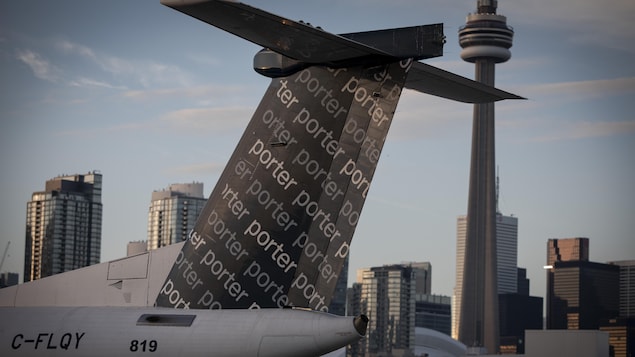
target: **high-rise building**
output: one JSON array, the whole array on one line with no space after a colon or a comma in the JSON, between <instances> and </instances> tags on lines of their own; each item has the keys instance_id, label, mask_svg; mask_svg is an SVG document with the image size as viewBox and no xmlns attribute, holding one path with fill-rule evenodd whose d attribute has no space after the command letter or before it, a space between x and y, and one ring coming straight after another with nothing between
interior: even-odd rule
<instances>
[{"instance_id":1,"label":"high-rise building","mask_svg":"<svg viewBox=\"0 0 635 357\"><path fill-rule=\"evenodd\" d=\"M517 268L517 292L513 293L507 292L499 294L500 354L513 354L524 353L525 349L525 330L531 330L542 329L543 325L543 297L529 296L529 279L526 278L526 269L522 268Z\"/></svg>"},{"instance_id":2,"label":"high-rise building","mask_svg":"<svg viewBox=\"0 0 635 357\"><path fill-rule=\"evenodd\" d=\"M552 266L555 262L576 261L589 261L589 238L581 237L575 237L577 238L553 239L549 239L547 245L547 266Z\"/></svg>"},{"instance_id":3,"label":"high-rise building","mask_svg":"<svg viewBox=\"0 0 635 357\"><path fill-rule=\"evenodd\" d=\"M405 262L398 264L357 270L357 281L348 290L347 315L366 314L370 319L367 338L349 347L346 356L393 356L422 355L429 352L426 348L431 348L436 351L456 345L461 347L464 353L465 346L449 338L451 317L450 296L431 295L432 268L430 262Z\"/></svg>"},{"instance_id":4,"label":"high-rise building","mask_svg":"<svg viewBox=\"0 0 635 357\"><path fill-rule=\"evenodd\" d=\"M616 261L608 263L619 266L620 270L619 284L620 296L620 302L619 313L620 317L635 318L635 260L626 260L622 261Z\"/></svg>"},{"instance_id":5,"label":"high-rise building","mask_svg":"<svg viewBox=\"0 0 635 357\"><path fill-rule=\"evenodd\" d=\"M331 301L328 308L328 312L333 314L342 316L346 316L347 302L348 271L348 265L349 261L348 256L344 261L340 274L338 277Z\"/></svg>"},{"instance_id":6,"label":"high-rise building","mask_svg":"<svg viewBox=\"0 0 635 357\"><path fill-rule=\"evenodd\" d=\"M416 300L415 327L421 327L431 329L445 334L449 336L451 332L451 297L447 296L426 294L416 294Z\"/></svg>"},{"instance_id":7,"label":"high-rise building","mask_svg":"<svg viewBox=\"0 0 635 357\"><path fill-rule=\"evenodd\" d=\"M635 353L635 318L631 317L619 317L605 321L600 325L599 330L609 333L609 344L611 353L608 355L615 357L632 357Z\"/></svg>"},{"instance_id":8,"label":"high-rise building","mask_svg":"<svg viewBox=\"0 0 635 357\"><path fill-rule=\"evenodd\" d=\"M517 293L517 280L517 254L518 218L514 216L506 216L498 213L496 221L497 269L497 293ZM467 216L458 216L457 221L456 270L456 282L452 304L452 337L458 340L462 297L463 276L467 229Z\"/></svg>"},{"instance_id":9,"label":"high-rise building","mask_svg":"<svg viewBox=\"0 0 635 357\"><path fill-rule=\"evenodd\" d=\"M132 241L134 242L129 242L127 245L126 252L126 256L131 256L147 252L147 241Z\"/></svg>"},{"instance_id":10,"label":"high-rise building","mask_svg":"<svg viewBox=\"0 0 635 357\"><path fill-rule=\"evenodd\" d=\"M186 240L190 231L194 228L195 223L207 200L204 196L203 191L203 183L194 183L184 184L172 184L166 189L153 192L148 215L148 225L147 248L149 250L156 249L168 245Z\"/></svg>"},{"instance_id":11,"label":"high-rise building","mask_svg":"<svg viewBox=\"0 0 635 357\"><path fill-rule=\"evenodd\" d=\"M521 295L529 296L530 294L530 282L526 275L527 273L525 268L518 268L517 273L517 293Z\"/></svg>"},{"instance_id":12,"label":"high-rise building","mask_svg":"<svg viewBox=\"0 0 635 357\"><path fill-rule=\"evenodd\" d=\"M100 259L102 212L101 192L102 188L102 175L94 171L83 175L78 174L67 176L62 176L46 181L45 191L32 193L32 199L27 204L25 261L25 269L24 282L29 281L98 263Z\"/></svg>"},{"instance_id":13,"label":"high-rise building","mask_svg":"<svg viewBox=\"0 0 635 357\"><path fill-rule=\"evenodd\" d=\"M547 246L547 329L598 329L602 321L619 317L619 281L620 269L617 265L597 263L589 261L589 238L571 238L567 239L549 239Z\"/></svg>"},{"instance_id":14,"label":"high-rise building","mask_svg":"<svg viewBox=\"0 0 635 357\"><path fill-rule=\"evenodd\" d=\"M555 262L550 272L551 277L548 281L547 302L547 329L598 329L603 320L615 318L619 315L619 267L614 265L598 263L587 261L570 261L566 262Z\"/></svg>"},{"instance_id":15,"label":"high-rise building","mask_svg":"<svg viewBox=\"0 0 635 357\"><path fill-rule=\"evenodd\" d=\"M497 218L496 229L497 263L497 288L498 294L511 293L517 293L518 271L517 263L518 261L517 255L518 237L518 218L513 216L506 216L498 213Z\"/></svg>"},{"instance_id":16,"label":"high-rise building","mask_svg":"<svg viewBox=\"0 0 635 357\"><path fill-rule=\"evenodd\" d=\"M467 224L467 216L463 215L457 218L456 245L455 274L456 274L455 281L455 286L453 290L451 313L452 324L451 333L451 337L458 340L459 318L461 309L463 272L464 266L465 244Z\"/></svg>"},{"instance_id":17,"label":"high-rise building","mask_svg":"<svg viewBox=\"0 0 635 357\"><path fill-rule=\"evenodd\" d=\"M416 282L416 294L421 295L428 295L432 294L431 288L432 272L432 265L428 262L403 262L402 265L411 267L414 270Z\"/></svg>"},{"instance_id":18,"label":"high-rise building","mask_svg":"<svg viewBox=\"0 0 635 357\"><path fill-rule=\"evenodd\" d=\"M496 239L495 151L494 103L474 104L470 177L467 217L469 217L465 244L464 265L461 292L463 299L460 308L458 331L458 339L466 345L471 347L471 353L497 353L499 342L497 282ZM467 23L459 31L459 43L462 48L461 59L475 64L475 80L490 86L495 85L495 64L507 61L511 55L509 49L512 45L513 29L506 24L506 17L497 14L497 0L477 0L477 12L467 16Z\"/></svg>"},{"instance_id":19,"label":"high-rise building","mask_svg":"<svg viewBox=\"0 0 635 357\"><path fill-rule=\"evenodd\" d=\"M358 275L356 280L351 287L347 289L347 299L346 303L348 316L357 316L361 314L361 293L362 289L361 276L361 272L359 269L357 272ZM365 350L360 340L360 342L349 345L347 348L346 357L354 357L365 356L361 351Z\"/></svg>"},{"instance_id":20,"label":"high-rise building","mask_svg":"<svg viewBox=\"0 0 635 357\"><path fill-rule=\"evenodd\" d=\"M0 288L8 287L10 286L17 285L19 282L19 275L18 273L6 272L2 272L4 273L0 273Z\"/></svg>"},{"instance_id":21,"label":"high-rise building","mask_svg":"<svg viewBox=\"0 0 635 357\"><path fill-rule=\"evenodd\" d=\"M554 322L550 322L550 316L553 316L552 309L555 303L552 290L554 283L554 274L553 267L556 262L585 261L589 261L589 239L585 237L577 237L573 238L555 239L557 238L548 239L547 244L547 256L545 268L547 271L547 291L546 302L547 318L546 325L548 329L553 328L563 329L564 322L558 323Z\"/></svg>"},{"instance_id":22,"label":"high-rise building","mask_svg":"<svg viewBox=\"0 0 635 357\"><path fill-rule=\"evenodd\" d=\"M355 308L351 310L367 315L370 319L367 331L367 337L361 340L359 346L355 349L358 356L397 355L404 353L414 347L415 337L415 301L416 279L414 269L407 265L388 265L358 270L358 279L359 309Z\"/></svg>"}]
</instances>

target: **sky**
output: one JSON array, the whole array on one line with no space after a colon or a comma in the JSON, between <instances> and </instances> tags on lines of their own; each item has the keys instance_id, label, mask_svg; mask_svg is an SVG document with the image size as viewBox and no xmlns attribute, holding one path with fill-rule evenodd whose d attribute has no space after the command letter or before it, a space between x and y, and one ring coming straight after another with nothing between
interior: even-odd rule
<instances>
[{"instance_id":1,"label":"sky","mask_svg":"<svg viewBox=\"0 0 635 357\"><path fill-rule=\"evenodd\" d=\"M124 257L128 241L146 240L147 216L152 191L163 189L173 183L203 182L208 196L270 81L252 70L252 60L259 47L152 1L0 0L0 254L11 241L2 271L23 272L26 205L33 192L44 190L45 181L60 175L100 171L103 176L102 262ZM519 218L518 265L527 269L532 295L544 297L546 248L548 238L590 237L590 260L600 262L635 259L635 29L635 2L626 0L593 1L589 0L499 0L498 14L506 15L515 32L511 60L496 67L496 87L527 97L525 101L508 101L496 103L496 156L500 179L500 210ZM410 261L429 261L432 265L432 292L451 296L455 280L456 217L466 213L473 106L405 90L398 107L351 246L349 284L359 268ZM335 34L442 22L447 40L443 56L425 62L473 79L474 65L461 61L457 33L467 14L476 10L476 0L333 0L307 1L251 0L247 4L296 20L303 20Z\"/></svg>"}]
</instances>

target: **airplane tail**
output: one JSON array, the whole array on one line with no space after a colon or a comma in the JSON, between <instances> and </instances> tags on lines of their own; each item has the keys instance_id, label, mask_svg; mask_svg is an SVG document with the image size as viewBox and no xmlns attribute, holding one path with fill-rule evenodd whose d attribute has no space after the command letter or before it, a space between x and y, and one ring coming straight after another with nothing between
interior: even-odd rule
<instances>
[{"instance_id":1,"label":"airplane tail","mask_svg":"<svg viewBox=\"0 0 635 357\"><path fill-rule=\"evenodd\" d=\"M327 311L336 282L351 242L399 98L413 60L402 60L383 65L330 68L322 66L310 66L291 76L273 79L263 99L246 129L163 286L155 305L179 308L255 308L297 306Z\"/></svg>"},{"instance_id":2,"label":"airplane tail","mask_svg":"<svg viewBox=\"0 0 635 357\"><path fill-rule=\"evenodd\" d=\"M351 240L403 87L463 102L488 102L519 97L413 60L439 56L445 39L441 24L349 34L338 36L301 22L296 22L236 1L216 0L162 0L163 4L264 47L254 58L254 70L274 78L248 126L157 297L156 305L180 308L253 308L297 306L327 311L343 263L348 255Z\"/></svg>"}]
</instances>

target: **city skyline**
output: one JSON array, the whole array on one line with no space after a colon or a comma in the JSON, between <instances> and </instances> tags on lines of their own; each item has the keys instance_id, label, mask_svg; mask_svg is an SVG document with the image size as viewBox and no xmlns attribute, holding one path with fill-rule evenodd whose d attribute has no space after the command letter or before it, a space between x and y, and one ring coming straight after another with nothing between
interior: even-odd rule
<instances>
[{"instance_id":1,"label":"city skyline","mask_svg":"<svg viewBox=\"0 0 635 357\"><path fill-rule=\"evenodd\" d=\"M127 242L146 238L148 200L152 190L173 182L203 181L208 196L269 81L251 70L251 60L259 48L163 7L156 1L131 4L116 1L103 4L29 2L0 4L0 48L5 94L0 100L2 184L9 189L0 208L0 248L12 241L3 271L21 272L24 243L24 208L29 197L45 180L65 172L82 172L97 169L103 173L104 229L102 233L102 261L124 257ZM631 117L635 104L630 99L635 90L634 50L630 46L635 37L630 21L635 5L616 2L613 7L589 2L530 3L500 1L498 12L514 21L515 41L510 62L497 66L497 87L530 98L525 102L509 101L497 104L497 164L501 170L501 211L520 216L518 265L527 268L532 295L545 296L544 245L548 238L587 236L594 242L590 260L601 262L632 259L635 203L635 166L628 154L635 150L635 122ZM405 261L430 261L435 268L432 292L450 296L454 285L455 219L466 212L472 106L405 91L399 106L351 248L349 277L359 268ZM457 33L467 13L475 11L473 1L446 2L438 1L423 4L412 1L390 3L327 2L302 4L256 1L246 3L287 17L302 19L336 33L444 22L447 40L444 57L426 62L473 79L473 66L460 60Z\"/></svg>"}]
</instances>

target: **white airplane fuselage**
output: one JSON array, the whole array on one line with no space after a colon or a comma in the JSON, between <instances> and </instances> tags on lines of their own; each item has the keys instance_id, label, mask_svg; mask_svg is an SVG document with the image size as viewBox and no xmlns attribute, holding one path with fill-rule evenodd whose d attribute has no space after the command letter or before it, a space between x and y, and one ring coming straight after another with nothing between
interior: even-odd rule
<instances>
[{"instance_id":1,"label":"white airplane fuselage","mask_svg":"<svg viewBox=\"0 0 635 357\"><path fill-rule=\"evenodd\" d=\"M156 356L319 356L359 339L365 328L365 321L355 324L355 318L299 309L215 310L181 310L166 308L86 307L38 307L20 308L0 308L0 315L4 321L0 326L0 348L5 356L114 356L148 354ZM360 332L355 325L363 326Z\"/></svg>"}]
</instances>

